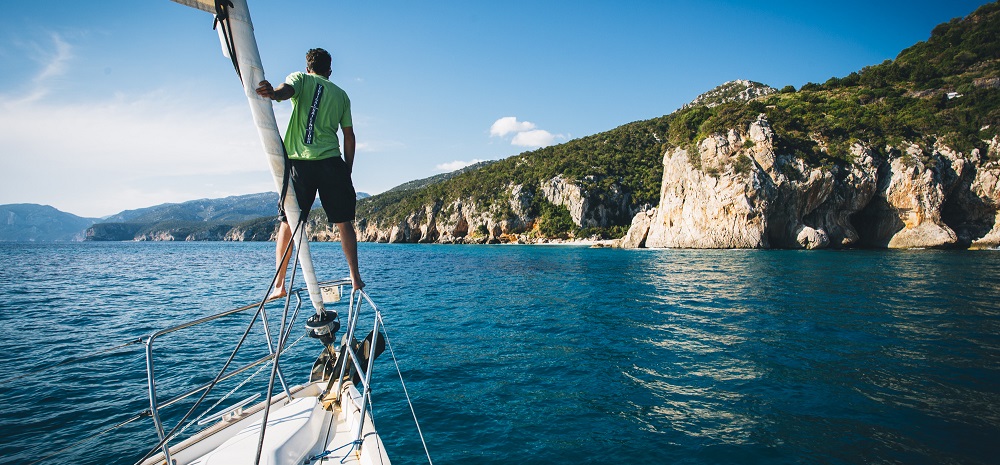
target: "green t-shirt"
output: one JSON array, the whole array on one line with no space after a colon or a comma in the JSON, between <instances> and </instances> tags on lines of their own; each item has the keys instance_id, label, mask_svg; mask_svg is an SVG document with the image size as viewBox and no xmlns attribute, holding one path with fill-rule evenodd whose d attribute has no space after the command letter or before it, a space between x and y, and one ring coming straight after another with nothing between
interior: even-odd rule
<instances>
[{"instance_id":1,"label":"green t-shirt","mask_svg":"<svg viewBox=\"0 0 1000 465\"><path fill-rule=\"evenodd\" d=\"M322 76L296 72L287 77L285 83L294 88L293 103L293 110L285 136L284 143L289 159L319 160L341 155L337 133L338 127L352 127L352 121L349 98L346 92Z\"/></svg>"}]
</instances>

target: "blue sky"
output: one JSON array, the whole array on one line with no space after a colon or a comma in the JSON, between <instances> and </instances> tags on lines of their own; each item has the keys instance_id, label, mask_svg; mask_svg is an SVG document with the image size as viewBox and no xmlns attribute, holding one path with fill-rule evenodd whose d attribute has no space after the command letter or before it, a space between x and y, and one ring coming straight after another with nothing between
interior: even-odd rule
<instances>
[{"instance_id":1,"label":"blue sky","mask_svg":"<svg viewBox=\"0 0 1000 465\"><path fill-rule=\"evenodd\" d=\"M544 1L468 2L248 0L267 79L280 83L288 73L304 69L304 51L319 46L333 53L333 80L350 94L359 146L353 181L359 191L378 193L405 182L456 169L474 161L498 159L670 113L700 94L728 80L747 79L778 87L824 81L895 57L903 48L928 38L934 25L967 15L986 2L957 0L799 2L693 1ZM166 0L62 2L5 2L0 32L0 203L40 203L82 216L97 217L156 204L275 190L238 80L228 59L222 56L211 15ZM280 127L287 125L290 103L274 105Z\"/></svg>"}]
</instances>

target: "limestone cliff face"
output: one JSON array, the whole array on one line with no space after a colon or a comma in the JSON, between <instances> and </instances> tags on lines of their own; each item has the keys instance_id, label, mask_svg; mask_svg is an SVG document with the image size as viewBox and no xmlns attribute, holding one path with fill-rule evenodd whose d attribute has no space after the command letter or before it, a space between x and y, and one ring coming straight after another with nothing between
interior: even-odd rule
<instances>
[{"instance_id":1,"label":"limestone cliff face","mask_svg":"<svg viewBox=\"0 0 1000 465\"><path fill-rule=\"evenodd\" d=\"M979 231L974 228L963 228L958 231L960 239L969 241L971 248L995 248L1000 246L1000 215L998 211L1000 207L1000 163L995 160L983 163L975 157L972 161L979 166L969 185L968 191L960 190L962 204L966 206L968 213L967 224L980 225ZM991 141L989 152L994 158L1000 148L1000 141L995 139ZM992 226L988 226L992 217ZM977 233L985 231L981 236Z\"/></svg>"},{"instance_id":2,"label":"limestone cliff face","mask_svg":"<svg viewBox=\"0 0 1000 465\"><path fill-rule=\"evenodd\" d=\"M514 236L530 234L539 219L531 207L536 203L536 196L549 203L566 207L574 224L583 227L605 227L625 221L635 213L628 207L629 195L618 185L613 183L610 189L597 188L597 179L590 177L579 180L570 180L560 175L533 186L511 184L500 196L505 204L491 206L472 198L463 198L447 202L439 201L414 212L395 224L382 224L366 218L359 218L357 225L359 240L371 242L413 243L496 243L516 240Z\"/></svg>"},{"instance_id":3,"label":"limestone cliff face","mask_svg":"<svg viewBox=\"0 0 1000 465\"><path fill-rule=\"evenodd\" d=\"M956 171L961 172L964 168L964 160L949 156L945 161L939 157L936 169L932 169L919 159L923 149L915 145L907 148L906 154L887 162L887 174L880 179L876 197L865 213L868 225L868 242L872 245L884 245L891 248L937 247L957 243L957 234L942 221L941 210L945 200L945 191L951 192L957 180Z\"/></svg>"},{"instance_id":4,"label":"limestone cliff face","mask_svg":"<svg viewBox=\"0 0 1000 465\"><path fill-rule=\"evenodd\" d=\"M276 217L270 217L265 219L248 224L239 225L232 228L224 233L221 240L226 241L237 241L241 242L252 241L275 241L277 230L279 223Z\"/></svg>"},{"instance_id":5,"label":"limestone cliff face","mask_svg":"<svg viewBox=\"0 0 1000 465\"><path fill-rule=\"evenodd\" d=\"M812 248L861 246L898 248L937 247L995 247L1000 237L997 209L1000 204L1000 166L975 150L967 156L941 145L922 147L911 144L902 149L888 147L889 159L881 159L871 150L861 145L852 146L853 163L828 167L809 167L802 160L776 151L774 134L763 114L744 131L730 130L727 134L711 136L700 143L696 153L674 148L663 155L664 172L659 207L651 214L645 211L637 215L622 247L641 247L636 238L646 236L645 247L708 248ZM991 142L990 159L997 158L998 141Z\"/></svg>"},{"instance_id":6,"label":"limestone cliff face","mask_svg":"<svg viewBox=\"0 0 1000 465\"><path fill-rule=\"evenodd\" d=\"M645 247L651 222L656 216L656 207L650 210L637 213L633 219L629 229L625 236L619 241L619 246L623 248L638 248Z\"/></svg>"},{"instance_id":7,"label":"limestone cliff face","mask_svg":"<svg viewBox=\"0 0 1000 465\"><path fill-rule=\"evenodd\" d=\"M931 147L909 146L898 156L883 163L876 193L872 201L855 220L864 233L864 245L893 248L954 247L984 248L997 246L1000 238L997 227L998 210L1000 206L1000 191L997 184L1000 168L995 161L986 161L986 157L975 149L967 156L938 144ZM990 143L989 158L997 158L997 141Z\"/></svg>"},{"instance_id":8,"label":"limestone cliff face","mask_svg":"<svg viewBox=\"0 0 1000 465\"><path fill-rule=\"evenodd\" d=\"M133 240L136 241L192 241L196 239L191 238L184 232L176 230L163 230L136 235Z\"/></svg>"},{"instance_id":9,"label":"limestone cliff face","mask_svg":"<svg viewBox=\"0 0 1000 465\"><path fill-rule=\"evenodd\" d=\"M557 176L541 184L541 192L545 199L552 204L564 206L569 210L572 220L576 225L584 227L603 227L614 223L622 213L628 211L628 197L618 185L612 185L611 189L601 192L585 187L596 180L593 176L585 177L582 183L569 181L562 176Z\"/></svg>"},{"instance_id":10,"label":"limestone cliff face","mask_svg":"<svg viewBox=\"0 0 1000 465\"><path fill-rule=\"evenodd\" d=\"M87 240L96 241L273 241L277 230L278 222L276 217L265 217L255 220L241 223L234 226L227 223L211 222L190 222L186 225L174 226L162 224L128 223L104 223L95 225L87 230Z\"/></svg>"},{"instance_id":11,"label":"limestone cliff face","mask_svg":"<svg viewBox=\"0 0 1000 465\"><path fill-rule=\"evenodd\" d=\"M357 221L359 240L370 242L409 243L459 243L489 236L482 234L470 234L470 225L482 226L489 229L492 225L478 214L470 200L457 200L446 206L440 202L424 206L422 210L412 213L397 224L382 224L362 218Z\"/></svg>"}]
</instances>

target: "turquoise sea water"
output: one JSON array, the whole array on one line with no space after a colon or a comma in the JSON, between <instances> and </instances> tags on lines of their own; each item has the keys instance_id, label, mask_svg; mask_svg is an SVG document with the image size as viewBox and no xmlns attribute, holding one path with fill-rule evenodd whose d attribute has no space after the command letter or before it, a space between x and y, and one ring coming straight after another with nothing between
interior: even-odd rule
<instances>
[{"instance_id":1,"label":"turquoise sea water","mask_svg":"<svg viewBox=\"0 0 1000 465\"><path fill-rule=\"evenodd\" d=\"M769 463L996 463L1000 448L1000 251L883 251L621 250L539 246L460 246L361 244L361 261L370 294L385 313L391 342L435 464L565 463L742 464ZM76 363L73 359L138 338L179 322L248 303L263 296L273 267L273 243L77 243L0 245L0 463L31 463L52 451L122 421L148 406L141 344ZM376 361L375 420L395 464L427 463L389 354ZM151 420L144 418L70 449L43 463L132 464L157 442ZM176 340L187 360L210 365L216 353L225 356L247 321L224 321L215 334ZM339 244L312 245L321 280L345 276ZM304 381L305 367L317 346L301 357L283 360L292 384ZM164 377L187 380L187 371Z\"/></svg>"}]
</instances>

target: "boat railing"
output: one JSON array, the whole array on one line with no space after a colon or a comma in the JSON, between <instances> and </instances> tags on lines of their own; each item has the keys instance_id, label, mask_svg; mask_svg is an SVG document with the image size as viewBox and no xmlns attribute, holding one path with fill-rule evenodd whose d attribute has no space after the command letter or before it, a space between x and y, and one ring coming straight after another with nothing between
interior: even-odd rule
<instances>
[{"instance_id":1,"label":"boat railing","mask_svg":"<svg viewBox=\"0 0 1000 465\"><path fill-rule=\"evenodd\" d=\"M358 406L360 414L357 420L356 436L353 441L354 447L361 447L363 426L369 407L371 392L371 377L375 358L380 344L384 347L384 343L381 337L384 327L384 323L380 309L363 289L352 290L345 341L349 342L341 345L342 357L346 356L347 360L340 364L340 371L336 379L332 392L338 399L342 392L349 361L362 383L361 402ZM371 341L366 358L357 352L353 343L358 326L363 303L368 304L372 312L372 322ZM362 367L362 361L366 362L366 366Z\"/></svg>"},{"instance_id":2,"label":"boat railing","mask_svg":"<svg viewBox=\"0 0 1000 465\"><path fill-rule=\"evenodd\" d=\"M310 301L301 297L309 291L305 287L291 290L284 300L284 310L276 339L267 315L265 302L258 302L207 316L154 332L143 341L146 347L146 365L150 407L149 411L160 442L154 450L161 449L166 462L170 463L168 443L183 433L190 424L204 425L214 419L222 418L253 400L245 400L207 417L210 412L234 392L227 393L197 419L187 422L197 407L217 385L259 367L256 373L250 374L251 378L272 361L272 379L268 387L266 404L273 403L272 394L275 381L279 382L285 394L282 398L290 402L293 393L289 389L280 365L281 354L289 350L288 337L295 326L294 322L305 302ZM207 324L239 313L258 312L247 327L226 363L212 380L161 401L158 395L159 386L155 372L154 351L158 339L169 334ZM338 351L344 360L339 364L340 372L336 378L332 377L321 397L340 399L346 380L357 380L360 388L360 405L354 400L360 412L353 426L357 432L353 442L355 448L363 443L362 426L370 408L372 374L376 348L382 342L381 335L384 328L381 311L364 290L351 290L347 316L344 341ZM229 368L258 318L262 322L268 353L236 368ZM161 416L161 410L198 394L201 396L171 431L167 431ZM325 303L334 303L341 300L341 288L352 286L349 278L319 283ZM371 320L372 328L372 340L367 354L357 349L354 342L363 312L365 325ZM364 309L365 303L370 310Z\"/></svg>"},{"instance_id":3,"label":"boat railing","mask_svg":"<svg viewBox=\"0 0 1000 465\"><path fill-rule=\"evenodd\" d=\"M413 416L414 423L429 464L433 465L430 454L405 383L389 337L381 311L364 290L354 290L351 295L346 334L344 339L347 343L341 345L341 356L348 359L340 365L340 372L336 378L331 378L332 389L328 390L325 395L335 395L338 401L343 394L344 384L347 379L348 361L357 374L362 384L360 403L352 398L360 413L352 426L357 429L351 447L358 449L362 446L365 434L363 430L365 419L371 409L372 375L374 360L380 352L387 349L392 357L407 404ZM359 353L353 343L364 303L371 308L372 329L369 335L371 339L367 354ZM362 344L358 348L365 349Z\"/></svg>"},{"instance_id":4,"label":"boat railing","mask_svg":"<svg viewBox=\"0 0 1000 465\"><path fill-rule=\"evenodd\" d=\"M196 408L216 385L274 360L278 354L291 348L285 342L294 326L293 324L303 304L303 300L299 295L307 289L294 289L285 301L280 332L276 339L273 334L272 326L267 315L266 302L258 302L224 311L186 322L154 332L143 341L146 347L146 367L150 408L148 414L152 419L160 442L154 450L162 448L165 457L169 459L168 442L187 428L186 422ZM156 375L154 357L158 339L166 335L212 323L224 318L251 311L256 312L223 367L213 379L163 401L159 399L158 391L159 385ZM233 369L229 369L258 319L262 324L267 347L267 354ZM160 410L200 393L201 397L170 432L166 431ZM287 400L292 397L279 364L275 364L274 370ZM350 280L337 280L321 283L325 287L343 286L345 282L349 284ZM292 317L288 318L291 305Z\"/></svg>"}]
</instances>

